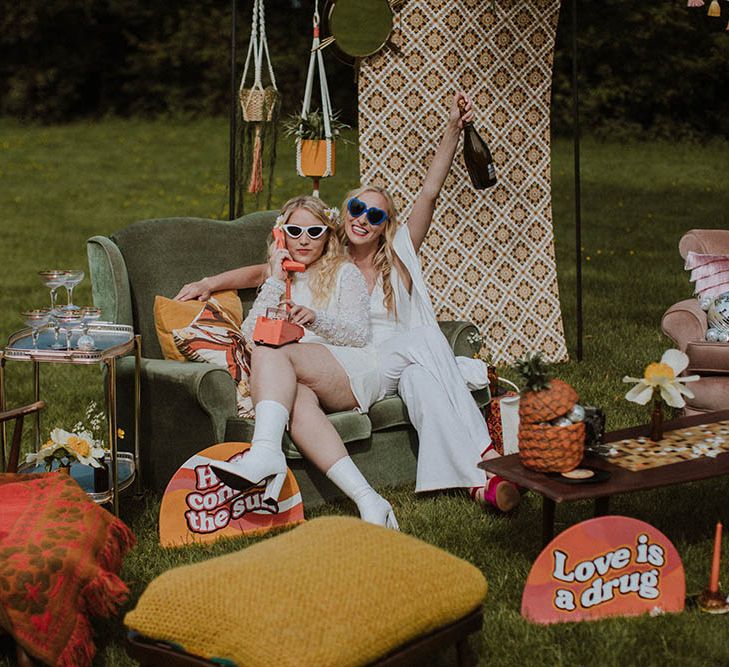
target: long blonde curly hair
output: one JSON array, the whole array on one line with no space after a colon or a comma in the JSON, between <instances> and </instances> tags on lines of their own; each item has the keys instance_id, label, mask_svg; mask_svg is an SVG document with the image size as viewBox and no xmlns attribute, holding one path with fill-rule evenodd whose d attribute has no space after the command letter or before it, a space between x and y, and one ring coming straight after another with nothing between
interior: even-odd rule
<instances>
[{"instance_id":1,"label":"long blonde curly hair","mask_svg":"<svg viewBox=\"0 0 729 667\"><path fill-rule=\"evenodd\" d=\"M386 201L386 212L389 218L383 223L385 227L384 232L379 238L379 247L373 259L373 266L381 276L384 296L384 304L388 312L394 313L397 319L397 309L391 281L391 273L394 268L406 284L411 284L411 280L408 270L397 256L393 248L394 238L398 230L397 213L393 198L387 190L381 187L372 185L364 185L347 193L341 207L340 216L344 216L347 209L347 202L354 197L358 197L366 192L374 192L381 195ZM349 245L344 224L337 226L336 234L342 247L346 249Z\"/></svg>"},{"instance_id":2,"label":"long blonde curly hair","mask_svg":"<svg viewBox=\"0 0 729 667\"><path fill-rule=\"evenodd\" d=\"M292 214L298 209L303 208L314 216L330 229L321 257L306 268L309 275L309 285L313 298L313 305L323 307L327 305L335 286L336 276L342 264L348 261L348 257L345 252L340 239L336 232L338 220L336 213L319 198L308 195L293 197L284 204L276 221L276 226L287 224ZM269 258L275 249L275 244L272 239L269 249Z\"/></svg>"}]
</instances>

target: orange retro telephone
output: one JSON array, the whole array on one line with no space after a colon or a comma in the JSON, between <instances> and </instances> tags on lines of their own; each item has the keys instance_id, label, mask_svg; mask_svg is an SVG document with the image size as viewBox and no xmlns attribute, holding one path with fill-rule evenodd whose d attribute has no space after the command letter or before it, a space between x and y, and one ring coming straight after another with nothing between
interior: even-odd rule
<instances>
[{"instance_id":1,"label":"orange retro telephone","mask_svg":"<svg viewBox=\"0 0 729 667\"><path fill-rule=\"evenodd\" d=\"M288 321L290 306L287 302L285 310L278 308L268 308L265 316L261 316L257 318L253 333L254 342L274 347L279 347L289 343L296 342L304 336L304 328ZM282 267L287 272L286 281L286 300L289 301L291 297L291 279L288 271L302 272L306 269L305 264L291 260L283 260ZM278 228L273 228L273 234L277 248L285 248L284 231Z\"/></svg>"}]
</instances>

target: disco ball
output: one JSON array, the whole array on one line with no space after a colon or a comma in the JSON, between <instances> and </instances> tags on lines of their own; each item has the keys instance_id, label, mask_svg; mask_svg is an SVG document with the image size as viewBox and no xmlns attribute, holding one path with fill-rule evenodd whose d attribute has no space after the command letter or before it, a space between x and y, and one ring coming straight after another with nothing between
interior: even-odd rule
<instances>
[{"instance_id":1,"label":"disco ball","mask_svg":"<svg viewBox=\"0 0 729 667\"><path fill-rule=\"evenodd\" d=\"M707 312L707 319L710 328L718 330L720 332L729 332L729 292L725 292L714 299Z\"/></svg>"}]
</instances>

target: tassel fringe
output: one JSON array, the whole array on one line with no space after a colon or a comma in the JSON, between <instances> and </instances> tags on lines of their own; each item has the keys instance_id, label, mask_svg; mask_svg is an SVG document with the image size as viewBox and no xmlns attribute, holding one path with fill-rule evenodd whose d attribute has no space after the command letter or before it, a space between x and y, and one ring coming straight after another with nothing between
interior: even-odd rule
<instances>
[{"instance_id":1,"label":"tassel fringe","mask_svg":"<svg viewBox=\"0 0 729 667\"><path fill-rule=\"evenodd\" d=\"M91 626L87 618L82 614L77 614L75 628L56 664L60 667L91 667L96 650L93 642L91 638L92 634Z\"/></svg>"},{"instance_id":2,"label":"tassel fringe","mask_svg":"<svg viewBox=\"0 0 729 667\"><path fill-rule=\"evenodd\" d=\"M107 570L118 571L121 567L124 556L136 543L136 539L133 533L129 527L119 519L115 519L114 522L109 525L107 539L103 548L98 556L99 566Z\"/></svg>"},{"instance_id":3,"label":"tassel fringe","mask_svg":"<svg viewBox=\"0 0 729 667\"><path fill-rule=\"evenodd\" d=\"M125 583L116 575L102 569L94 579L82 589L81 593L87 610L94 615L107 618L115 613L121 605L125 603L128 597L128 589Z\"/></svg>"},{"instance_id":4,"label":"tassel fringe","mask_svg":"<svg viewBox=\"0 0 729 667\"><path fill-rule=\"evenodd\" d=\"M721 14L721 9L718 0L712 0L711 4L710 4L708 12L708 16L715 17L719 17Z\"/></svg>"},{"instance_id":5,"label":"tassel fringe","mask_svg":"<svg viewBox=\"0 0 729 667\"><path fill-rule=\"evenodd\" d=\"M247 191L256 194L263 190L263 177L262 146L260 134L260 128L256 125L256 130L253 149L253 153L251 173Z\"/></svg>"}]
</instances>

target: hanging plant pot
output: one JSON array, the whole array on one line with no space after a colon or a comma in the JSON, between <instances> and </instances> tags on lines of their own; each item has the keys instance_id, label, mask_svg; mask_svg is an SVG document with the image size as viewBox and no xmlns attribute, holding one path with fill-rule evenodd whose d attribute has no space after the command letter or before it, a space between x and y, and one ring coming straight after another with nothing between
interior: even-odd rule
<instances>
[{"instance_id":1,"label":"hanging plant pot","mask_svg":"<svg viewBox=\"0 0 729 667\"><path fill-rule=\"evenodd\" d=\"M239 97L241 105L243 120L247 122L270 122L273 118L278 100L279 96L278 91L270 86L264 89L258 88L241 88L239 92Z\"/></svg>"},{"instance_id":2,"label":"hanging plant pot","mask_svg":"<svg viewBox=\"0 0 729 667\"><path fill-rule=\"evenodd\" d=\"M301 175L308 177L315 177L332 176L335 172L335 142L331 140L331 169L327 174L327 140L301 140L300 144L301 148Z\"/></svg>"}]
</instances>

